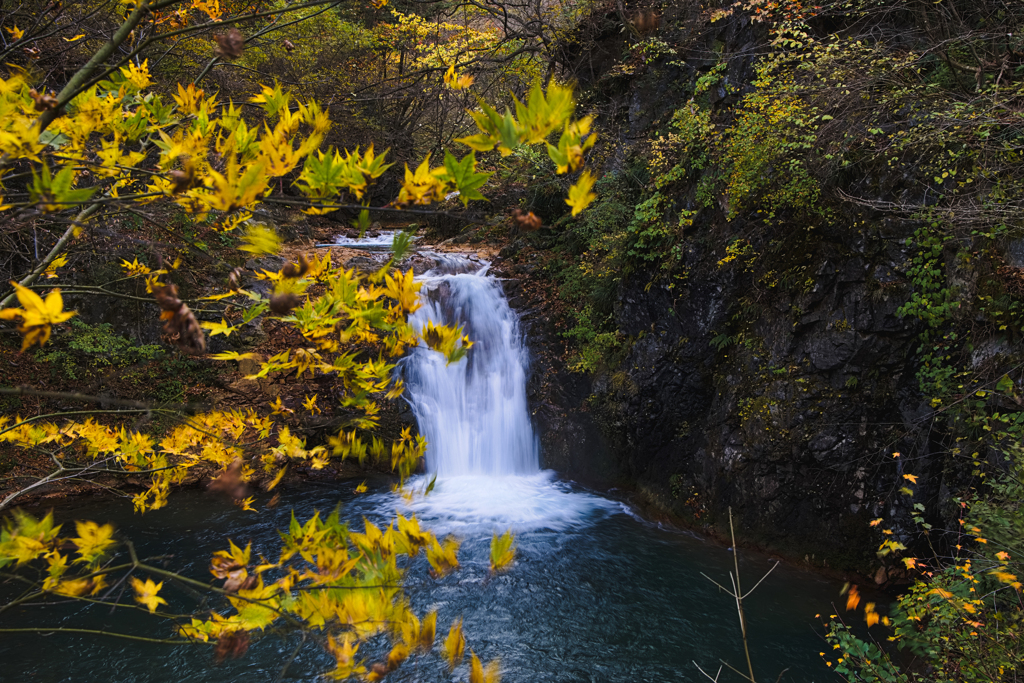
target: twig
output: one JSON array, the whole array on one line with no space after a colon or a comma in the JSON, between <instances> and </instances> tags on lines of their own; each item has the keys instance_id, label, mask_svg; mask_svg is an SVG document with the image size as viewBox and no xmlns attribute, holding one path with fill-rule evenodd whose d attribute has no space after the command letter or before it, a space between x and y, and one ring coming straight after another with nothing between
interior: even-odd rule
<instances>
[{"instance_id":1,"label":"twig","mask_svg":"<svg viewBox=\"0 0 1024 683\"><path fill-rule=\"evenodd\" d=\"M720 666L718 671L714 677L713 677L703 670L696 662L692 660L695 667L705 676L714 683L718 683L718 678L720 675L722 670L722 666Z\"/></svg>"},{"instance_id":2,"label":"twig","mask_svg":"<svg viewBox=\"0 0 1024 683\"><path fill-rule=\"evenodd\" d=\"M756 681L753 671L749 650L744 613L742 603L743 598L738 565L738 548L736 547L733 522L731 511L731 506L728 510L729 517L730 530L736 576L735 577L736 601L740 622L745 654L748 666L749 678L752 683Z\"/></svg>"},{"instance_id":3,"label":"twig","mask_svg":"<svg viewBox=\"0 0 1024 683\"><path fill-rule=\"evenodd\" d=\"M23 627L21 628L0 628L0 633L16 633L21 632L46 633L61 632L100 635L145 642L178 645L190 644L193 641L180 639L158 639L106 631L90 629L57 627Z\"/></svg>"},{"instance_id":4,"label":"twig","mask_svg":"<svg viewBox=\"0 0 1024 683\"><path fill-rule=\"evenodd\" d=\"M761 579L757 583L754 587L749 590L743 597L745 598L751 595L756 589L771 573L780 563L780 561L776 560L775 563Z\"/></svg>"},{"instance_id":5,"label":"twig","mask_svg":"<svg viewBox=\"0 0 1024 683\"><path fill-rule=\"evenodd\" d=\"M28 286L37 279L57 256L61 254L64 248L82 224L86 220L101 207L98 203L82 209L65 232L50 251L39 263L33 271L18 283L22 286ZM0 308L6 307L15 297L16 292L12 291L0 301Z\"/></svg>"},{"instance_id":6,"label":"twig","mask_svg":"<svg viewBox=\"0 0 1024 683\"><path fill-rule=\"evenodd\" d=\"M170 404L157 404L125 399L110 398L73 392L63 392L39 390L25 386L17 387L0 387L0 394L27 395L91 403L103 403L137 408L190 411L192 412L211 409L212 405L200 403Z\"/></svg>"},{"instance_id":7,"label":"twig","mask_svg":"<svg viewBox=\"0 0 1024 683\"><path fill-rule=\"evenodd\" d=\"M274 682L275 683L279 683L283 681L289 667L297 657L302 647L305 643L308 635L303 630L301 641L296 646L287 660L286 660Z\"/></svg>"},{"instance_id":8,"label":"twig","mask_svg":"<svg viewBox=\"0 0 1024 683\"><path fill-rule=\"evenodd\" d=\"M745 656L748 667L748 674L739 671L723 660L720 660L722 664L752 683L757 683L754 674L749 649L743 604L743 600L752 594L780 563L777 559L774 564L749 591L743 593L741 588L738 558L738 550L736 546L731 506L728 510L730 529L730 536L734 561L734 571L729 572L730 580L732 586L731 590L701 572L702 576L734 599L740 624ZM709 679L717 683L717 679L721 672L721 666L716 677L712 677L694 662L700 672ZM780 673L779 677L786 672L788 668Z\"/></svg>"}]
</instances>

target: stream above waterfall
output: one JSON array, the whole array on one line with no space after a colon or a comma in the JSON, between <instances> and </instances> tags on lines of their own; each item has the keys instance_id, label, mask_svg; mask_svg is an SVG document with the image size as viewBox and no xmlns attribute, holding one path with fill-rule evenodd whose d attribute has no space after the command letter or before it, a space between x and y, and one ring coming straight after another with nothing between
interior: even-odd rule
<instances>
[{"instance_id":1,"label":"stream above waterfall","mask_svg":"<svg viewBox=\"0 0 1024 683\"><path fill-rule=\"evenodd\" d=\"M425 473L406 482L406 495L391 490L390 478L370 480L368 493L356 494L355 483L309 484L283 492L279 507L267 508L268 495L256 501L260 514L246 513L221 498L194 490L175 492L168 507L136 517L130 502L81 500L57 510L58 521L83 518L116 525L123 537L132 539L141 556L163 555L166 567L201 581L209 581L209 556L228 542L252 543L254 556L272 557L293 513L299 520L340 507L342 517L358 529L363 519L386 526L397 513L415 513L426 528L461 539L460 570L435 581L421 557L410 564L405 588L416 611L438 610L438 625L463 617L468 644L483 660L500 659L504 682L565 681L705 681L693 662L714 673L722 659L741 669L745 660L734 601L702 574L728 586L733 561L731 549L641 519L626 502L584 489L542 469L525 393L528 357L516 317L484 262L437 254L435 267L421 276L423 307L412 317L415 326L432 322L462 325L474 344L467 358L453 365L426 348L415 349L399 366L420 431L429 439ZM215 664L209 647L127 643L91 634L5 635L0 641L3 680L156 682L272 681L299 641L296 635L258 637L244 657ZM832 676L818 653L825 648L818 614L831 614L840 591L837 583L790 566L780 566L745 603L752 661L760 679L801 682L827 680ZM0 626L72 626L161 638L171 634L168 622L78 603L19 608L0 617ZM460 681L469 678L466 663L450 674L439 657L425 657L388 675L393 681ZM335 661L328 653L307 646L288 669L286 680L316 681ZM516 557L508 572L491 576L488 563L490 536L510 528L516 535ZM766 557L749 552L739 559L744 584L748 589L774 564ZM167 591L169 612L196 604ZM367 653L381 652L382 641L366 644Z\"/></svg>"}]
</instances>

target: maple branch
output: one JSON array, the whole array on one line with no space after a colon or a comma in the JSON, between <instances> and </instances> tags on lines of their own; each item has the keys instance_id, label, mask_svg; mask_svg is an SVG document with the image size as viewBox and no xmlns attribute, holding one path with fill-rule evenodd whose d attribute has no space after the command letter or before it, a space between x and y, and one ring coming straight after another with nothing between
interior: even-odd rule
<instances>
[{"instance_id":1,"label":"maple branch","mask_svg":"<svg viewBox=\"0 0 1024 683\"><path fill-rule=\"evenodd\" d=\"M17 387L0 387L0 394L37 396L45 398L52 398L91 403L97 403L147 409L174 410L188 411L193 412L212 409L212 405L201 403L167 404L160 404L126 399L110 398L73 392L65 392L40 390L27 386L19 386ZM59 415L64 413L53 414Z\"/></svg>"},{"instance_id":2,"label":"maple branch","mask_svg":"<svg viewBox=\"0 0 1024 683\"><path fill-rule=\"evenodd\" d=\"M404 213L417 215L438 216L444 216L474 224L487 225L486 221L459 214L443 211L424 209L413 209L390 207L371 207L355 204L337 204L312 202L307 200L292 200L272 198L261 198L261 203L286 205L287 206L304 206L315 208L345 209L359 211L366 210L378 212L397 213Z\"/></svg>"},{"instance_id":3,"label":"maple branch","mask_svg":"<svg viewBox=\"0 0 1024 683\"><path fill-rule=\"evenodd\" d=\"M136 27L146 16L149 12L149 0L140 0L130 15L107 42L95 53L86 64L73 75L57 96L57 105L43 112L38 119L40 134L63 112L64 107L72 100L89 81L93 71L114 54L115 50L128 38Z\"/></svg>"},{"instance_id":4,"label":"maple branch","mask_svg":"<svg viewBox=\"0 0 1024 683\"><path fill-rule=\"evenodd\" d=\"M179 645L191 644L195 641L180 639L158 639L100 630L76 628L58 627L22 627L20 628L0 628L0 633L17 633L22 632L45 633L53 633L57 632L101 635L144 642Z\"/></svg>"},{"instance_id":5,"label":"maple branch","mask_svg":"<svg viewBox=\"0 0 1024 683\"><path fill-rule=\"evenodd\" d=\"M96 203L81 210L51 250L30 273L21 280L18 284L24 287L34 282L46 269L55 258L61 254L67 244L81 227L85 221L100 209L102 204ZM0 301L0 308L6 307L15 298L15 291L12 291Z\"/></svg>"},{"instance_id":6,"label":"maple branch","mask_svg":"<svg viewBox=\"0 0 1024 683\"><path fill-rule=\"evenodd\" d=\"M59 417L71 415L88 415L102 413L131 413L146 412L150 410L160 410L155 408L149 408L145 409L107 410L91 410L69 411L34 416L23 420L15 424L0 430L0 435L28 423L43 419Z\"/></svg>"}]
</instances>

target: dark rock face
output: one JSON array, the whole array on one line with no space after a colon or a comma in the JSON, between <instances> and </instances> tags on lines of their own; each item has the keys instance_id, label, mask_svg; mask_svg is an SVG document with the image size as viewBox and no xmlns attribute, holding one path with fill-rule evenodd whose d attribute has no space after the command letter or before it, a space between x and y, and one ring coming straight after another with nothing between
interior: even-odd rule
<instances>
[{"instance_id":1,"label":"dark rock face","mask_svg":"<svg viewBox=\"0 0 1024 683\"><path fill-rule=\"evenodd\" d=\"M557 471L570 478L585 484L603 487L620 481L619 466L596 417L585 404L591 390L591 380L585 376L569 372L561 358L562 343L551 312L552 294L544 287L530 287L535 284L518 269L498 258L493 265L503 284L510 306L520 314L521 327L531 351L531 363L528 395L535 426L541 441L542 466ZM519 273L521 277L506 277L513 273Z\"/></svg>"},{"instance_id":2,"label":"dark rock face","mask_svg":"<svg viewBox=\"0 0 1024 683\"><path fill-rule=\"evenodd\" d=\"M588 378L568 372L553 285L540 274L543 256L508 247L495 267L510 278L507 288L513 306L524 314L524 327L535 356L531 393L547 465L576 480L626 484L661 509L705 530L727 535L727 509L732 508L738 534L745 542L819 565L876 574L878 540L868 522L883 515L900 539L909 544L912 504L922 502L935 517L948 496L949 475L943 469L939 436L930 430L932 412L920 395L915 352L921 331L916 320L896 314L909 295L910 283L900 274L911 255L904 243L914 227L874 216L836 214L816 227L777 224L770 235L758 216L728 218L720 204L707 210L688 232L675 273L686 273L674 287L636 267L619 281L612 321L628 349L620 364ZM729 107L752 89L754 46L764 42L763 28L738 16L713 24L701 21L696 3L681 3L666 11L659 36L677 48L674 57L626 80L615 72L590 75L613 112L603 124L617 131L621 144L606 170L624 167L629 141L646 138L692 95L695 81L729 54L723 87L711 95L712 107ZM721 245L746 240L757 253L756 275L741 260L720 264ZM911 460L920 483L913 499L900 495L904 462ZM689 207L693 186L673 200ZM882 184L873 191L860 187L862 197L890 191ZM886 577L898 577L897 568L887 568Z\"/></svg>"},{"instance_id":3,"label":"dark rock face","mask_svg":"<svg viewBox=\"0 0 1024 683\"><path fill-rule=\"evenodd\" d=\"M900 484L891 452L928 452L916 424L922 413L914 369L909 364L918 331L895 315L898 299L872 296L866 275L873 269L855 257L839 267L824 260L811 290L804 293L771 292L759 302L742 331L716 350L712 330L728 330L738 301L747 293L736 285L692 287L675 302L665 297L640 298L625 286L618 318L626 330L652 329L633 345L622 370L628 377L618 383L637 386L631 393L594 383L609 435L630 480L660 496L670 509L698 521L719 523L726 508L732 506L744 536L757 543L795 555L814 554L852 567L873 560L874 543L868 536L868 523Z\"/></svg>"},{"instance_id":4,"label":"dark rock face","mask_svg":"<svg viewBox=\"0 0 1024 683\"><path fill-rule=\"evenodd\" d=\"M913 358L919 332L914 321L896 315L906 295L894 273L904 254L887 250L892 239L874 239L857 245L819 240L806 257L808 280L789 287L765 287L751 307L751 282L737 268L723 267L711 259L693 260L687 286L673 291L647 285L643 278L622 281L615 305L615 323L633 342L621 365L591 378L565 371L561 355L563 345L550 310L553 293L540 290L529 276L505 283L512 305L523 313L523 323L535 357L531 393L546 465L585 483L625 483L642 492L648 501L707 531L723 531L729 506L745 542L817 564L874 573L878 565L869 521L884 514L913 526L907 508L917 501L936 507L940 491L922 489L914 500L892 494L902 486L902 462L914 457L915 474L928 471L933 451L927 425L932 412L920 397ZM523 269L504 267L512 275Z\"/></svg>"}]
</instances>

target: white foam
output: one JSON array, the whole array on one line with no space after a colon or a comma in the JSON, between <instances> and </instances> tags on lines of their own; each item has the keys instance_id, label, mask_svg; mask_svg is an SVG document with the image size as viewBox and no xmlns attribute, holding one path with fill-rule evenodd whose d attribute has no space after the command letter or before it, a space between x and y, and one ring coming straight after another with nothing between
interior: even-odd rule
<instances>
[{"instance_id":1,"label":"white foam","mask_svg":"<svg viewBox=\"0 0 1024 683\"><path fill-rule=\"evenodd\" d=\"M407 485L418 491L410 502L392 493L379 503L405 513L414 513L435 532L474 535L503 531L562 530L587 523L604 514L618 511L618 505L597 496L575 491L539 467L539 443L531 422L526 393L528 358L515 312L510 309L498 282L487 274L487 262L466 255L446 254L436 267L420 277L422 306L410 319L419 330L427 323L461 325L474 344L464 359L448 365L442 355L421 345L400 363L420 433L427 439L426 476L414 478ZM436 475L435 490L423 497L428 481Z\"/></svg>"},{"instance_id":2,"label":"white foam","mask_svg":"<svg viewBox=\"0 0 1024 683\"><path fill-rule=\"evenodd\" d=\"M434 489L428 495L422 495L430 479L426 476L413 477L406 485L413 493L411 501L393 492L380 500L382 505L405 515L414 514L425 526L439 535L451 533L461 537L487 535L511 529L515 533L544 530L561 531L590 524L596 519L619 511L618 504L585 492L573 491L565 484L556 480L552 471L540 471L530 475L508 476L490 476L468 475L437 479Z\"/></svg>"}]
</instances>

